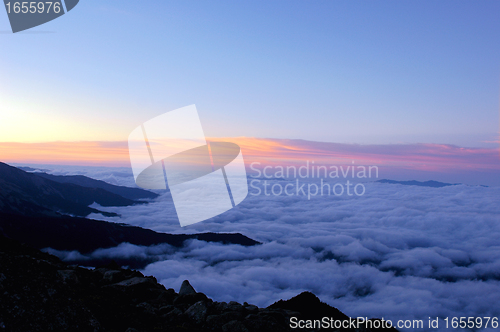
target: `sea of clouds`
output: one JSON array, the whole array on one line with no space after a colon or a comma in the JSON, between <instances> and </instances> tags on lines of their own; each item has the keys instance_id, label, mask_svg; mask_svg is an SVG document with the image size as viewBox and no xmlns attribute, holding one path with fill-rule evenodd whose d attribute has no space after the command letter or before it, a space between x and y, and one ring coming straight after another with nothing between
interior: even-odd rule
<instances>
[{"instance_id":1,"label":"sea of clouds","mask_svg":"<svg viewBox=\"0 0 500 332\"><path fill-rule=\"evenodd\" d=\"M94 252L93 257L116 257L120 258L151 257L155 261L141 271L145 274L154 276L168 288L178 288L184 279L188 279L195 288L217 301L244 301L264 307L280 299L288 299L303 291L312 291L323 301L354 317L375 317L395 320L404 319L423 319L426 324L429 317L500 317L500 187L487 187L458 185L436 188L377 183L365 183L366 191L363 196L299 196L251 195L255 190L237 207L219 216L184 228L180 228L169 192L162 192L160 197L149 204L117 208L96 207L102 210L119 213L121 218L106 218L101 215L89 215L90 218L119 222L171 233L239 232L264 244L251 247L210 243L193 240L179 251L165 245L148 248L127 244ZM52 174L81 174L123 185L133 185L132 174L126 169L76 167L72 170L52 168ZM270 183L281 183L294 180L273 179Z\"/></svg>"}]
</instances>

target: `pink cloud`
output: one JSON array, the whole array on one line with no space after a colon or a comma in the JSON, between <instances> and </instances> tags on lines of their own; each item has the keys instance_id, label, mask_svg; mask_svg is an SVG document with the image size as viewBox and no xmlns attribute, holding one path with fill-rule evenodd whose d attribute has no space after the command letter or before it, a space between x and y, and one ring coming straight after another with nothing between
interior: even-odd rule
<instances>
[{"instance_id":1,"label":"pink cloud","mask_svg":"<svg viewBox=\"0 0 500 332\"><path fill-rule=\"evenodd\" d=\"M249 165L253 162L259 162L264 165L296 165L314 161L316 165L350 165L353 161L357 165L375 165L384 169L388 177L419 179L419 173L421 179L438 179L462 182L463 178L472 179L471 183L491 183L491 178L500 178L500 149L468 148L451 145L435 144L414 144L368 145L315 142L302 140L272 139L238 137L236 138L210 138L209 141L229 141L239 144L242 149L246 164ZM0 143L0 161L16 163L60 164L114 166L130 166L127 142L120 141L116 142L61 142L39 143ZM457 175L454 177L446 176L453 174Z\"/></svg>"},{"instance_id":2,"label":"pink cloud","mask_svg":"<svg viewBox=\"0 0 500 332\"><path fill-rule=\"evenodd\" d=\"M266 162L271 164L278 163L299 163L307 160L325 164L351 164L353 160L357 164L404 167L410 169L446 170L455 169L500 170L500 155L498 149L475 148L466 148L452 145L432 144L367 145L315 142L300 140L290 140L242 138L211 139L214 140L225 140L235 142L241 146L246 160Z\"/></svg>"}]
</instances>

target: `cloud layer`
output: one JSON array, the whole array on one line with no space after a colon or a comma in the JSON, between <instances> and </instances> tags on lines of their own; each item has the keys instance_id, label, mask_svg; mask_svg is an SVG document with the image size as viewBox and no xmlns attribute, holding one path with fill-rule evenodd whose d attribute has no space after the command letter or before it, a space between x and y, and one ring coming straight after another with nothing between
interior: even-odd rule
<instances>
[{"instance_id":1,"label":"cloud layer","mask_svg":"<svg viewBox=\"0 0 500 332\"><path fill-rule=\"evenodd\" d=\"M365 196L315 196L308 200L306 196L249 195L242 204L222 215L186 228L179 228L168 192L149 206L137 206L108 210L122 213L122 219L109 219L149 228L159 231L175 233L215 231L220 232L240 232L265 244L249 248L211 244L194 241L181 250L161 257L158 261L147 266L143 272L155 276L168 287L178 286L185 279L189 279L197 289L220 301L248 301L264 307L281 298L289 298L304 290L312 291L324 301L354 316L383 317L390 319L425 319L429 317L476 316L500 316L500 278L500 188L459 185L440 188L433 188L375 183L367 183Z\"/></svg>"},{"instance_id":2,"label":"cloud layer","mask_svg":"<svg viewBox=\"0 0 500 332\"><path fill-rule=\"evenodd\" d=\"M383 317L387 319L422 319L427 322L428 317L500 316L500 204L500 187L483 187L462 185L434 188L365 182L366 192L363 196L316 196L256 195L252 188L246 200L235 208L217 217L183 228L179 226L171 196L167 191L150 204L119 208L99 208L107 211L120 213L122 218L104 218L98 214L90 217L139 226L170 233L238 232L264 243L254 247L208 243L192 240L180 251L162 245L148 248L126 244L93 253L86 258L147 259L153 261L141 272L154 276L167 287L179 287L183 279L189 279L196 289L219 301L237 301L266 306L277 300L291 297L305 290L312 291L324 301L352 316ZM60 169L53 172L75 172L121 184L134 183L126 169L75 168L70 170ZM269 179L270 185L278 183L283 185L295 180ZM79 253L59 253L60 257L79 257ZM300 179L318 184L319 179ZM328 179L333 185L337 179Z\"/></svg>"}]
</instances>

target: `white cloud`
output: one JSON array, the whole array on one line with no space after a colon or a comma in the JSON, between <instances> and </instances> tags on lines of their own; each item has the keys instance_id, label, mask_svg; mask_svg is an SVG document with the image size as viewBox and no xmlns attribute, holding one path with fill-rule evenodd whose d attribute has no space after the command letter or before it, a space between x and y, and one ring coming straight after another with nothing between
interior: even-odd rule
<instances>
[{"instance_id":1,"label":"white cloud","mask_svg":"<svg viewBox=\"0 0 500 332\"><path fill-rule=\"evenodd\" d=\"M185 228L179 226L170 195L166 192L152 204L118 208L99 208L107 211L120 213L123 218L103 218L110 221L121 222L171 233L238 232L265 243L259 246L248 247L191 241L181 250L150 250L146 248L119 247L94 253L93 255L152 255L161 260L147 266L143 271L146 275L153 275L167 287L178 288L184 279L188 279L196 289L219 301L246 301L264 307L279 299L291 297L305 290L312 291L324 301L353 316L383 317L387 319L422 319L426 322L428 317L477 316L500 316L500 203L500 187L478 187L461 185L437 188L367 183L365 196L316 196L308 200L306 196L250 196L237 207L219 216ZM91 217L103 219L99 214Z\"/></svg>"}]
</instances>

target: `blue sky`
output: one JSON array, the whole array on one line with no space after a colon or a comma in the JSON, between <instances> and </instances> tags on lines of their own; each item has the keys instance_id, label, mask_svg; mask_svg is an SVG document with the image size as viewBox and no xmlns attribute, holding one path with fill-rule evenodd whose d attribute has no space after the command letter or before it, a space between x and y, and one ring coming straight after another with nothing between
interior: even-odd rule
<instances>
[{"instance_id":1,"label":"blue sky","mask_svg":"<svg viewBox=\"0 0 500 332\"><path fill-rule=\"evenodd\" d=\"M126 140L130 131L144 121L169 110L196 103L207 136L244 136L274 138L293 138L346 143L441 143L498 148L498 144L485 142L498 140L500 75L500 2L496 1L378 1L148 1L106 1L82 0L74 10L58 19L25 32L11 34L6 12L0 12L0 141L35 142L61 140Z\"/></svg>"}]
</instances>

